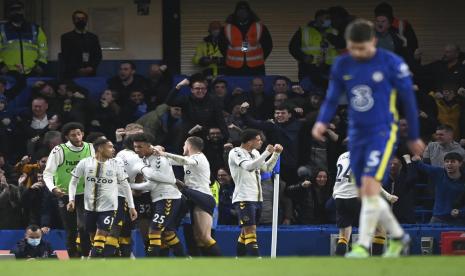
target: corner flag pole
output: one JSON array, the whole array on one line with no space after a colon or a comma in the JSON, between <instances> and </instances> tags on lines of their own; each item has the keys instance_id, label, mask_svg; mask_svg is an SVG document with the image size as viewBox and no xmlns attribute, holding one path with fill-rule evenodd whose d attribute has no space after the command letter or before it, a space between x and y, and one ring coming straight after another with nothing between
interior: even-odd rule
<instances>
[{"instance_id":1,"label":"corner flag pole","mask_svg":"<svg viewBox=\"0 0 465 276\"><path fill-rule=\"evenodd\" d=\"M272 222L272 226L271 249L271 258L276 258L277 248L277 236L278 224L279 196L280 184L279 186L280 178L280 159L278 159L277 163L273 171L274 175L273 192L273 205Z\"/></svg>"}]
</instances>

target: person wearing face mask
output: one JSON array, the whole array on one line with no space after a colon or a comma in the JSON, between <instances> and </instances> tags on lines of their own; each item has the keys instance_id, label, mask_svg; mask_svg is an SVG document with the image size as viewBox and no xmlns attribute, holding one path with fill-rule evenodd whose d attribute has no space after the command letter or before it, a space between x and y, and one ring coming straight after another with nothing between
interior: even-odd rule
<instances>
[{"instance_id":1,"label":"person wearing face mask","mask_svg":"<svg viewBox=\"0 0 465 276\"><path fill-rule=\"evenodd\" d=\"M239 1L236 5L235 11L226 20L226 24L223 30L220 40L220 49L225 59L226 75L265 75L265 61L272 51L273 45L271 36L266 26L260 20L252 9L247 1Z\"/></svg>"},{"instance_id":2,"label":"person wearing face mask","mask_svg":"<svg viewBox=\"0 0 465 276\"><path fill-rule=\"evenodd\" d=\"M209 35L205 37L202 42L197 45L195 54L193 58L193 63L202 67L204 75L208 77L215 78L216 76L224 74L224 59L222 54L219 48L219 41L222 27L221 22L217 21L212 21L209 25L209 30L208 28Z\"/></svg>"},{"instance_id":3,"label":"person wearing face mask","mask_svg":"<svg viewBox=\"0 0 465 276\"><path fill-rule=\"evenodd\" d=\"M302 26L296 31L289 44L289 52L299 63L299 78L300 80L307 76L320 76L328 74L329 67L333 62L334 59L338 54L335 47L331 42L330 35L335 36L338 34L337 30L331 27L331 22L329 12L326 10L318 10L315 14L314 20L309 22L306 26Z\"/></svg>"},{"instance_id":4,"label":"person wearing face mask","mask_svg":"<svg viewBox=\"0 0 465 276\"><path fill-rule=\"evenodd\" d=\"M45 34L40 26L34 23L27 22L24 17L24 4L18 1L14 1L7 7L8 18L8 22L0 24L0 71L4 74L9 72L28 76L35 75L41 75L43 72L43 67L47 62L47 56L48 52L47 45L47 39Z\"/></svg>"},{"instance_id":5,"label":"person wearing face mask","mask_svg":"<svg viewBox=\"0 0 465 276\"><path fill-rule=\"evenodd\" d=\"M20 240L17 244L15 248L10 252L15 255L17 259L41 259L53 257L56 257L54 252L50 243L42 238L42 232L38 225L31 225L26 228L25 238Z\"/></svg>"},{"instance_id":6,"label":"person wearing face mask","mask_svg":"<svg viewBox=\"0 0 465 276\"><path fill-rule=\"evenodd\" d=\"M102 59L102 52L98 36L95 34L88 31L86 27L87 26L88 16L85 12L77 10L72 15L72 20L75 27L72 31L66 33L61 36L61 56L63 68L63 78L68 79L68 78L81 77L95 76L98 66Z\"/></svg>"}]
</instances>

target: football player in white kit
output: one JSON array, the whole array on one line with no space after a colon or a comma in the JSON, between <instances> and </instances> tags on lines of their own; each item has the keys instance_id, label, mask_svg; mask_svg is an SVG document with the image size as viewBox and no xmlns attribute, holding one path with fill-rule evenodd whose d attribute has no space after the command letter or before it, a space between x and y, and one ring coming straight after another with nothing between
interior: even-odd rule
<instances>
[{"instance_id":1,"label":"football player in white kit","mask_svg":"<svg viewBox=\"0 0 465 276\"><path fill-rule=\"evenodd\" d=\"M253 129L246 129L241 134L241 146L231 150L229 154L228 161L232 177L235 184L235 188L232 201L237 211L241 232L238 240L237 249L237 257L246 255L260 257L257 240L256 226L260 219L263 198L262 192L260 172L271 172L274 167L283 148L280 144L268 145L265 150L261 155L258 151L263 146L262 135L260 131ZM271 154L271 158L266 160Z\"/></svg>"},{"instance_id":2,"label":"football player in white kit","mask_svg":"<svg viewBox=\"0 0 465 276\"><path fill-rule=\"evenodd\" d=\"M118 240L112 237L107 238L111 229L118 206L118 186L123 186L130 210L130 215L132 220L137 219L137 213L135 209L131 191L125 171L114 157L114 148L112 142L104 138L99 138L93 144L96 153L96 157L88 157L81 160L72 172L72 178L69 185L69 197L68 210L73 211L75 207L75 198L77 186L80 177L85 178L84 197L84 204L86 216L86 229L93 240L93 244L90 257L99 257L104 256L103 248L107 246L116 248L118 245Z\"/></svg>"},{"instance_id":3,"label":"football player in white kit","mask_svg":"<svg viewBox=\"0 0 465 276\"><path fill-rule=\"evenodd\" d=\"M359 190L352 179L352 173L350 167L350 152L345 152L339 156L337 163L337 172L336 179L333 191L333 198L335 199L336 211L336 224L339 229L339 236L335 254L339 256L344 256L347 251L349 242L351 235L353 226L358 226L361 206L361 202L359 196ZM375 232L372 243L372 255L381 255L384 245L386 233L379 225ZM381 195L390 202L393 203L397 201L397 196L389 194L383 188L382 190Z\"/></svg>"},{"instance_id":4,"label":"football player in white kit","mask_svg":"<svg viewBox=\"0 0 465 276\"><path fill-rule=\"evenodd\" d=\"M210 166L208 160L202 152L204 145L203 139L193 136L186 139L183 149L184 156L177 155L156 150L156 154L164 156L173 161L174 165L184 166L184 179L185 187L181 187L181 191L187 198L189 203L191 217L192 221L194 238L203 256L221 256L220 250L215 240L211 237L211 233L213 220L213 214L216 204L210 188Z\"/></svg>"},{"instance_id":5,"label":"football player in white kit","mask_svg":"<svg viewBox=\"0 0 465 276\"><path fill-rule=\"evenodd\" d=\"M176 233L177 226L180 216L182 201L182 195L176 186L176 180L170 160L165 157L154 155L154 148L152 147L150 137L142 133L135 135L131 138L134 144L134 150L143 160L144 166L138 169L147 181L143 183L135 184L131 184L131 188L139 190L149 190L151 193L152 201L153 217L148 236L149 238L149 246L147 252L148 256L152 257L156 257L160 256L162 248L162 241L172 249L175 256L180 257L185 256L184 249Z\"/></svg>"}]
</instances>

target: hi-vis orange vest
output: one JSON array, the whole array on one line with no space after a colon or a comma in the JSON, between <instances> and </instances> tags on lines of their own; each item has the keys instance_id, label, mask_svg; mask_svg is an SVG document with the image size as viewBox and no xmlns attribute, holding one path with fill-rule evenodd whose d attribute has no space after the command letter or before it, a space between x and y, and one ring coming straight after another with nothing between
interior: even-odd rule
<instances>
[{"instance_id":1,"label":"hi-vis orange vest","mask_svg":"<svg viewBox=\"0 0 465 276\"><path fill-rule=\"evenodd\" d=\"M264 65L264 54L263 49L260 43L263 27L261 23L257 22L250 25L244 40L240 29L230 23L225 26L225 34L229 44L226 55L225 61L227 66L233 68L242 68L245 62L248 67L252 68Z\"/></svg>"}]
</instances>

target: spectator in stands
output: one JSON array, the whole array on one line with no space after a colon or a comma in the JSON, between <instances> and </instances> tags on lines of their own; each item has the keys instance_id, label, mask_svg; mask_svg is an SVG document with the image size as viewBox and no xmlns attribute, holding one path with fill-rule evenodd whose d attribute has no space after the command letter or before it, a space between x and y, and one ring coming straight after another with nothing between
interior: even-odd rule
<instances>
[{"instance_id":1,"label":"spectator in stands","mask_svg":"<svg viewBox=\"0 0 465 276\"><path fill-rule=\"evenodd\" d=\"M225 59L226 75L242 75L246 76L253 75L265 75L265 61L272 51L273 46L272 39L267 27L263 24L255 13L251 8L248 2L244 1L239 1L236 5L234 13L229 16L226 20L226 26L224 27L223 36L220 42L220 50Z\"/></svg>"},{"instance_id":2,"label":"spectator in stands","mask_svg":"<svg viewBox=\"0 0 465 276\"><path fill-rule=\"evenodd\" d=\"M184 142L186 136L195 134L205 138L209 128L216 127L220 128L223 135L226 140L228 139L228 132L223 115L218 103L212 96L207 94L207 81L199 74L191 76L190 80L185 79L176 85L170 92L167 98L167 104L171 106L180 106L182 109L182 135L177 136L176 138L179 149ZM177 94L183 86L186 86L189 85L191 89L191 94L176 99Z\"/></svg>"},{"instance_id":3,"label":"spectator in stands","mask_svg":"<svg viewBox=\"0 0 465 276\"><path fill-rule=\"evenodd\" d=\"M440 125L437 129L435 134L436 140L435 142L430 142L427 146L424 152L423 156L425 164L430 164L436 167L444 167L444 156L448 153L455 152L459 154L463 157L465 156L465 150L461 147L459 143L455 142L453 138L453 130L450 126L446 125Z\"/></svg>"},{"instance_id":4,"label":"spectator in stands","mask_svg":"<svg viewBox=\"0 0 465 276\"><path fill-rule=\"evenodd\" d=\"M394 214L400 223L413 224L415 223L415 186L417 178L416 170L411 162L410 155L406 155L402 156L402 160L396 156L392 157L389 178L389 182L384 187L386 191L398 197L398 200L392 205Z\"/></svg>"},{"instance_id":5,"label":"spectator in stands","mask_svg":"<svg viewBox=\"0 0 465 276\"><path fill-rule=\"evenodd\" d=\"M24 185L27 183L22 183L23 177L24 175L19 179L20 183L18 183L24 187L24 191L22 197L23 219L27 224L41 224L42 210L42 203L44 195L48 191L43 180L42 173L45 167L45 164L42 165L44 166L39 168L40 172L37 172L34 176L32 184L29 188ZM45 156L45 163L47 158Z\"/></svg>"},{"instance_id":6,"label":"spectator in stands","mask_svg":"<svg viewBox=\"0 0 465 276\"><path fill-rule=\"evenodd\" d=\"M314 19L306 25L299 28L294 34L289 44L289 52L298 62L299 73L298 71L299 80L301 80L305 77L311 77L311 80L315 83L321 83L328 78L329 68L338 53L335 47L327 38L327 34L337 35L337 30L332 28L329 12L326 10L318 10L315 14Z\"/></svg>"},{"instance_id":7,"label":"spectator in stands","mask_svg":"<svg viewBox=\"0 0 465 276\"><path fill-rule=\"evenodd\" d=\"M431 141L433 132L435 132L438 125L439 124L437 119L438 115L438 111L437 106L435 100L431 95L427 93L417 86L415 86L416 92L416 97L418 105L419 110L420 134L421 138L426 142Z\"/></svg>"},{"instance_id":8,"label":"spectator in stands","mask_svg":"<svg viewBox=\"0 0 465 276\"><path fill-rule=\"evenodd\" d=\"M286 188L286 194L292 199L294 207L294 213L293 224L323 224L328 222L328 216L325 208L327 202L331 197L332 188L328 180L328 174L326 170L322 169L316 169L313 177L308 169L299 169L299 182L295 184L289 185Z\"/></svg>"},{"instance_id":9,"label":"spectator in stands","mask_svg":"<svg viewBox=\"0 0 465 276\"><path fill-rule=\"evenodd\" d=\"M28 189L32 187L34 183L38 182L38 174L44 171L48 156L44 154L41 158L36 161L38 162L31 163L32 157L25 155L15 166L15 170L18 175L21 175L18 181L20 185L21 185Z\"/></svg>"},{"instance_id":10,"label":"spectator in stands","mask_svg":"<svg viewBox=\"0 0 465 276\"><path fill-rule=\"evenodd\" d=\"M43 68L47 61L47 56L48 52L47 45L47 39L45 34L40 26L34 23L27 22L24 17L24 4L19 1L13 1L7 6L8 22L2 24L0 27L2 29L0 43L0 70L3 74L10 72L26 75L41 75L43 72Z\"/></svg>"},{"instance_id":11,"label":"spectator in stands","mask_svg":"<svg viewBox=\"0 0 465 276\"><path fill-rule=\"evenodd\" d=\"M95 109L93 119L91 122L91 126L90 131L99 131L103 132L108 139L114 141L115 137L115 132L119 125L118 121L114 119L119 117L121 109L117 103L118 97L118 92L108 89L106 89L101 96L100 101Z\"/></svg>"},{"instance_id":12,"label":"spectator in stands","mask_svg":"<svg viewBox=\"0 0 465 276\"><path fill-rule=\"evenodd\" d=\"M215 127L216 128L209 128L207 138L205 141L205 146L203 152L209 161L210 165L211 175L215 175L220 168L224 168L226 165L224 157L224 146L226 142L222 133L220 129Z\"/></svg>"},{"instance_id":13,"label":"spectator in stands","mask_svg":"<svg viewBox=\"0 0 465 276\"><path fill-rule=\"evenodd\" d=\"M14 136L14 146L17 151L17 154L22 154L21 157L25 152L25 148L24 146L28 140L30 143L36 143L44 133L48 131L49 120L47 112L48 110L48 105L47 101L43 98L38 97L32 101L31 108L31 114L18 118L18 126Z\"/></svg>"},{"instance_id":14,"label":"spectator in stands","mask_svg":"<svg viewBox=\"0 0 465 276\"><path fill-rule=\"evenodd\" d=\"M148 113L142 117L138 119L136 123L142 125L144 129L144 133L147 133L153 135L155 139L154 144L161 145L165 146L167 149L173 149L172 143L174 139L171 138L181 135L180 131L182 126L182 111L181 107L177 106L169 106L165 104L160 105L154 110Z\"/></svg>"},{"instance_id":15,"label":"spectator in stands","mask_svg":"<svg viewBox=\"0 0 465 276\"><path fill-rule=\"evenodd\" d=\"M402 41L403 45L407 50L407 54L409 57L413 57L415 51L418 47L418 41L414 30L411 24L407 20L396 18L394 15L393 9L391 5L385 2L382 2L375 7L374 11L375 15L382 14L386 16L389 21L391 25L392 29Z\"/></svg>"},{"instance_id":16,"label":"spectator in stands","mask_svg":"<svg viewBox=\"0 0 465 276\"><path fill-rule=\"evenodd\" d=\"M245 127L245 124L242 118L240 110L240 107L243 102L246 102L243 100L237 99L232 102L233 107L230 115L225 118L226 125L228 126L229 136L229 141L234 144L239 143L240 141L240 135L242 131Z\"/></svg>"},{"instance_id":17,"label":"spectator in stands","mask_svg":"<svg viewBox=\"0 0 465 276\"><path fill-rule=\"evenodd\" d=\"M224 74L224 59L219 47L219 43L221 35L222 26L221 22L217 21L210 22L208 30L209 34L208 36L204 37L203 41L197 45L193 59L193 63L202 67L204 76L208 79L212 79Z\"/></svg>"},{"instance_id":18,"label":"spectator in stands","mask_svg":"<svg viewBox=\"0 0 465 276\"><path fill-rule=\"evenodd\" d=\"M77 77L86 77L95 76L99 65L102 59L102 52L98 36L96 34L92 33L87 30L88 14L83 11L77 10L72 14L72 19L75 29L62 35L61 36L61 54L63 69L63 76L65 79L69 79Z\"/></svg>"},{"instance_id":19,"label":"spectator in stands","mask_svg":"<svg viewBox=\"0 0 465 276\"><path fill-rule=\"evenodd\" d=\"M265 94L265 85L264 80L260 77L254 77L251 82L250 89L251 89L248 95L247 101L250 105L250 115L259 120L265 120L271 118L273 114L273 99L269 95Z\"/></svg>"},{"instance_id":20,"label":"spectator in stands","mask_svg":"<svg viewBox=\"0 0 465 276\"><path fill-rule=\"evenodd\" d=\"M14 99L23 89L26 85L26 78L22 75L15 74L15 80L12 84L7 81L7 79L0 76L0 97L6 97L7 101L8 102Z\"/></svg>"},{"instance_id":21,"label":"spectator in stands","mask_svg":"<svg viewBox=\"0 0 465 276\"><path fill-rule=\"evenodd\" d=\"M331 25L337 32L336 36L332 34L327 34L327 38L335 47L339 52L344 52L346 48L346 41L344 36L346 27L355 17L349 13L346 9L340 6L334 6L327 9L330 15Z\"/></svg>"},{"instance_id":22,"label":"spectator in stands","mask_svg":"<svg viewBox=\"0 0 465 276\"><path fill-rule=\"evenodd\" d=\"M273 85L272 90L273 88L273 94L281 94L279 93L288 94L289 97L290 89L290 84L291 82L289 78L282 76L276 76L273 81Z\"/></svg>"},{"instance_id":23,"label":"spectator in stands","mask_svg":"<svg viewBox=\"0 0 465 276\"><path fill-rule=\"evenodd\" d=\"M25 259L29 260L34 259L43 259L51 257L55 257L50 243L42 238L42 232L39 226L35 225L30 225L26 228L25 237L26 238L19 240L15 248L11 252L15 255L17 259Z\"/></svg>"},{"instance_id":24,"label":"spectator in stands","mask_svg":"<svg viewBox=\"0 0 465 276\"><path fill-rule=\"evenodd\" d=\"M56 146L62 143L61 128L62 127L53 129L51 128L52 124L50 122L48 128L49 130L39 137L39 139L31 139L31 143L28 144L28 153L32 158L32 160L37 160L44 154L48 154ZM52 118L57 116L55 114ZM52 119L48 122L53 121Z\"/></svg>"},{"instance_id":25,"label":"spectator in stands","mask_svg":"<svg viewBox=\"0 0 465 276\"><path fill-rule=\"evenodd\" d=\"M441 92L436 92L434 96L437 107L438 113L438 120L441 124L445 124L451 126L453 130L454 134L454 138L457 139L460 137L461 130L460 121L462 111L465 106L465 98L457 96L457 92L459 88L457 84L453 81L447 81L443 86Z\"/></svg>"},{"instance_id":26,"label":"spectator in stands","mask_svg":"<svg viewBox=\"0 0 465 276\"><path fill-rule=\"evenodd\" d=\"M22 219L21 200L23 188L16 185L10 184L7 181L4 171L0 169L0 229L18 229L22 228Z\"/></svg>"},{"instance_id":27,"label":"spectator in stands","mask_svg":"<svg viewBox=\"0 0 465 276\"><path fill-rule=\"evenodd\" d=\"M148 79L148 86L146 96L147 99L149 99L149 104L154 107L164 103L169 92L172 86L172 77L168 70L168 67L164 64L151 64L148 74L149 78Z\"/></svg>"},{"instance_id":28,"label":"spectator in stands","mask_svg":"<svg viewBox=\"0 0 465 276\"><path fill-rule=\"evenodd\" d=\"M228 93L228 84L226 80L222 79L215 79L212 84L212 93L214 97L217 101L219 105L219 106L223 112L226 112L227 108L229 107L228 102L230 102L231 98L231 97Z\"/></svg>"},{"instance_id":29,"label":"spectator in stands","mask_svg":"<svg viewBox=\"0 0 465 276\"><path fill-rule=\"evenodd\" d=\"M129 97L129 101L125 103L122 107L120 117L120 126L123 126L127 124L131 123L135 121L147 113L149 109L149 106L145 100L145 94L141 91L135 90L130 93Z\"/></svg>"},{"instance_id":30,"label":"spectator in stands","mask_svg":"<svg viewBox=\"0 0 465 276\"><path fill-rule=\"evenodd\" d=\"M465 65L459 60L460 52L460 47L456 44L450 43L445 46L443 56L441 59L425 65L421 65L421 57L422 55L421 50L417 50L415 57L415 66L412 67L412 71L418 80L424 87L428 91L438 91L443 87L446 82L455 82L459 86L464 86L465 78Z\"/></svg>"},{"instance_id":31,"label":"spectator in stands","mask_svg":"<svg viewBox=\"0 0 465 276\"><path fill-rule=\"evenodd\" d=\"M113 77L108 80L108 88L117 92L118 92L119 96L117 103L121 106L126 103L129 98L130 93L133 91L140 91L145 92L147 88L147 83L146 79L142 76L136 73L136 65L131 61L124 61L120 63L118 75Z\"/></svg>"},{"instance_id":32,"label":"spectator in stands","mask_svg":"<svg viewBox=\"0 0 465 276\"><path fill-rule=\"evenodd\" d=\"M411 56L408 51L406 43L400 36L397 30L392 27L392 21L393 19L388 12L381 10L375 10L375 26L377 42L377 47L382 48L395 53L398 55L402 56L407 63L411 63L413 56L413 51Z\"/></svg>"},{"instance_id":33,"label":"spectator in stands","mask_svg":"<svg viewBox=\"0 0 465 276\"><path fill-rule=\"evenodd\" d=\"M34 83L31 90L31 98L34 99L40 97L44 98L47 102L48 108L48 112L57 114L61 114L64 108L64 100L69 96L65 94L58 94L57 91L61 91L63 90L58 90L58 86L56 82L52 80L42 81L44 80L39 80Z\"/></svg>"},{"instance_id":34,"label":"spectator in stands","mask_svg":"<svg viewBox=\"0 0 465 276\"><path fill-rule=\"evenodd\" d=\"M217 170L216 178L220 185L219 202L218 207L219 211L218 224L221 225L237 225L237 215L234 207L232 203L232 198L235 186L235 185L229 172L225 168L221 168Z\"/></svg>"},{"instance_id":35,"label":"spectator in stands","mask_svg":"<svg viewBox=\"0 0 465 276\"><path fill-rule=\"evenodd\" d=\"M419 161L420 157L417 156L411 157L416 167L420 172L426 173L435 185L435 197L433 211L433 215L431 219L431 223L459 224L464 223L458 217L453 215L454 204L464 196L465 192L465 172L461 169L463 162L463 156L456 152L449 152L444 157L444 168L442 167L432 166Z\"/></svg>"},{"instance_id":36,"label":"spectator in stands","mask_svg":"<svg viewBox=\"0 0 465 276\"><path fill-rule=\"evenodd\" d=\"M78 122L84 125L86 125L90 117L89 115L92 111L88 96L88 91L84 88L71 81L59 83L57 90L57 94L60 96L61 106L60 114L62 115L62 119L64 123L71 122Z\"/></svg>"},{"instance_id":37,"label":"spectator in stands","mask_svg":"<svg viewBox=\"0 0 465 276\"><path fill-rule=\"evenodd\" d=\"M273 219L273 211L274 189L274 175L269 172L261 172L261 180L263 200L262 205L262 213L260 219L260 225L267 225L271 226ZM280 180L279 187L279 205L278 224L290 225L292 218L293 214L292 205L292 200L284 195L284 191L286 186L286 182Z\"/></svg>"},{"instance_id":38,"label":"spectator in stands","mask_svg":"<svg viewBox=\"0 0 465 276\"><path fill-rule=\"evenodd\" d=\"M281 144L286 149L281 156L281 175L284 181L289 185L294 185L297 181L297 172L300 150L300 148L305 141L300 135L304 124L293 117L293 110L289 105L283 104L275 108L274 118L274 122L256 120L247 114L249 106L248 102L241 105L241 110L243 120L246 126L264 131L266 136L271 144ZM310 136L306 138L310 141Z\"/></svg>"}]
</instances>

